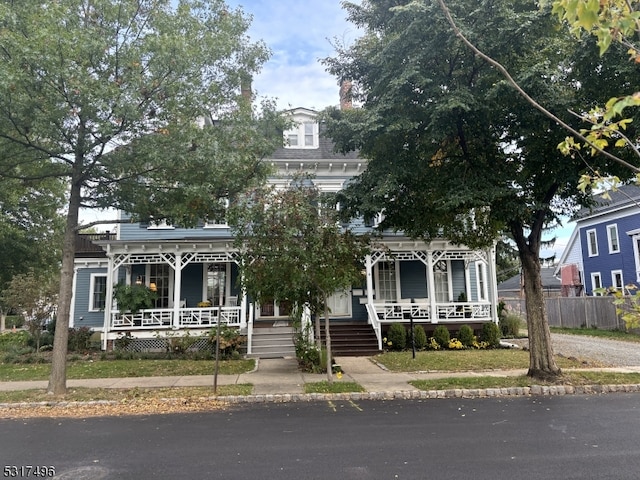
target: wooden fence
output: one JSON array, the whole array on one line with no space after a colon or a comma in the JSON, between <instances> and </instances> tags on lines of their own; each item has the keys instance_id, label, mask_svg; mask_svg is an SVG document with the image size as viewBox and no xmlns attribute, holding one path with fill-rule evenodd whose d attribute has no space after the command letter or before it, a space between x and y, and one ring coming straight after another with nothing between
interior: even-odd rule
<instances>
[{"instance_id":1,"label":"wooden fence","mask_svg":"<svg viewBox=\"0 0 640 480\"><path fill-rule=\"evenodd\" d=\"M554 327L575 328L598 328L611 330L616 329L625 330L624 321L617 316L611 297L586 297L551 297L545 298L546 307L549 325ZM526 318L525 305L525 299L501 299L509 308L521 314L522 318Z\"/></svg>"}]
</instances>

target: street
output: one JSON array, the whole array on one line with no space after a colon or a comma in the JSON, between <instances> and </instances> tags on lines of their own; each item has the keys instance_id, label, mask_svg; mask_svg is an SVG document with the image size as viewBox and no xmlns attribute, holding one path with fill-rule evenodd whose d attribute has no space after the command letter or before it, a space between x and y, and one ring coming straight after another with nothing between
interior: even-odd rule
<instances>
[{"instance_id":1,"label":"street","mask_svg":"<svg viewBox=\"0 0 640 480\"><path fill-rule=\"evenodd\" d=\"M208 413L76 419L22 419L0 420L0 454L3 477L26 478L24 466L53 466L59 479L198 479L203 478L242 479L502 479L636 479L640 470L640 396L636 394L607 395L486 399L449 399L421 401L348 401L245 405Z\"/></svg>"}]
</instances>

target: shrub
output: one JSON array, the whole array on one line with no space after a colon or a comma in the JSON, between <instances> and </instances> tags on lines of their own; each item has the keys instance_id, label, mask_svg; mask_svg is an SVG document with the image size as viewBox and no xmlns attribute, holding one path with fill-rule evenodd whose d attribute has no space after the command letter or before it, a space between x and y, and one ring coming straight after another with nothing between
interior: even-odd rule
<instances>
[{"instance_id":1,"label":"shrub","mask_svg":"<svg viewBox=\"0 0 640 480\"><path fill-rule=\"evenodd\" d=\"M425 331L422 325L415 325L413 331L414 343L416 350L424 350L427 345L427 336Z\"/></svg>"},{"instance_id":2,"label":"shrub","mask_svg":"<svg viewBox=\"0 0 640 480\"><path fill-rule=\"evenodd\" d=\"M481 341L487 343L489 347L498 347L500 343L500 329L497 324L491 322L483 324L481 335Z\"/></svg>"},{"instance_id":3,"label":"shrub","mask_svg":"<svg viewBox=\"0 0 640 480\"><path fill-rule=\"evenodd\" d=\"M460 327L458 334L458 338L462 345L466 348L473 346L475 338L473 330L470 326L465 324Z\"/></svg>"},{"instance_id":4,"label":"shrub","mask_svg":"<svg viewBox=\"0 0 640 480\"><path fill-rule=\"evenodd\" d=\"M91 350L91 337L92 333L93 333L89 327L80 327L78 328L70 328L68 335L68 348L69 352L83 352Z\"/></svg>"},{"instance_id":5,"label":"shrub","mask_svg":"<svg viewBox=\"0 0 640 480\"><path fill-rule=\"evenodd\" d=\"M448 344L448 348L452 350L459 350L464 348L464 346L461 341L456 338L451 338Z\"/></svg>"},{"instance_id":6,"label":"shrub","mask_svg":"<svg viewBox=\"0 0 640 480\"><path fill-rule=\"evenodd\" d=\"M240 334L239 330L235 328L223 325L219 327L220 329L220 342L219 346L221 357L227 359L232 357L234 351L236 351L247 341L247 337ZM213 327L209 332L208 340L215 348L217 340L217 327Z\"/></svg>"},{"instance_id":7,"label":"shrub","mask_svg":"<svg viewBox=\"0 0 640 480\"><path fill-rule=\"evenodd\" d=\"M445 325L438 325L435 329L433 334L433 338L436 343L442 348L448 348L450 339L450 333Z\"/></svg>"},{"instance_id":8,"label":"shrub","mask_svg":"<svg viewBox=\"0 0 640 480\"><path fill-rule=\"evenodd\" d=\"M20 315L7 315L5 321L5 328L9 330L14 328L18 329L23 327L25 323L25 319Z\"/></svg>"},{"instance_id":9,"label":"shrub","mask_svg":"<svg viewBox=\"0 0 640 480\"><path fill-rule=\"evenodd\" d=\"M407 331L403 324L397 323L392 323L387 332L387 337L389 346L392 350L401 351L406 348L407 338Z\"/></svg>"},{"instance_id":10,"label":"shrub","mask_svg":"<svg viewBox=\"0 0 640 480\"><path fill-rule=\"evenodd\" d=\"M30 338L30 334L26 331L19 331L15 332L5 332L0 335L0 350L4 351L9 350L15 348L22 348L27 347Z\"/></svg>"},{"instance_id":11,"label":"shrub","mask_svg":"<svg viewBox=\"0 0 640 480\"><path fill-rule=\"evenodd\" d=\"M520 328L522 322L520 317L515 313L508 313L504 312L506 313L499 318L499 325L501 332L502 337L511 338L518 337Z\"/></svg>"}]
</instances>

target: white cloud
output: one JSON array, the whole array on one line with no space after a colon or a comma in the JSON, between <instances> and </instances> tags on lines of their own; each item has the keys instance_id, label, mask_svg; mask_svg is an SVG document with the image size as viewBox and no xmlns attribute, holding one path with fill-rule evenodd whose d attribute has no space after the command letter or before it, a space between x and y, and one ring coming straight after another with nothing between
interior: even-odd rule
<instances>
[{"instance_id":1,"label":"white cloud","mask_svg":"<svg viewBox=\"0 0 640 480\"><path fill-rule=\"evenodd\" d=\"M339 103L339 88L336 79L326 71L319 59L336 55L332 43L335 38L348 44L357 37L356 27L346 21L347 12L341 8L340 0L323 0L312 5L306 2L287 0L226 0L231 7L241 6L244 12L253 16L249 34L253 40L262 40L272 50L272 57L264 66L262 72L254 78L253 86L259 95L275 99L279 108L300 107L319 109Z\"/></svg>"}]
</instances>

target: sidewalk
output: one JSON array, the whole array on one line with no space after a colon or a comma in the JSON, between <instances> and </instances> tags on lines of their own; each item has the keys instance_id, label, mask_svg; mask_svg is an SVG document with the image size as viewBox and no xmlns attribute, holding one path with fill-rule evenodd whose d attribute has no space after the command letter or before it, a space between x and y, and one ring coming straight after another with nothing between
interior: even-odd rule
<instances>
[{"instance_id":1,"label":"sidewalk","mask_svg":"<svg viewBox=\"0 0 640 480\"><path fill-rule=\"evenodd\" d=\"M344 372L341 381L351 381L360 384L372 398L426 398L448 396L437 392L423 392L407 383L412 380L454 377L487 376L506 377L526 374L526 369L517 370L468 372L431 372L395 373L387 371L367 357L336 357L336 361ZM252 372L230 375L218 375L218 385L243 384L253 384L253 394L249 397L279 396L274 400L282 400L281 395L295 395L297 399L304 393L304 384L325 381L327 374L314 374L299 372L295 358L278 358L257 360L257 368ZM109 388L133 388L213 386L213 375L192 376L142 377L67 380L68 387ZM538 391L519 387L510 389L488 389L482 392L476 390L455 392L453 396L486 396L534 394ZM46 389L48 381L33 381L0 382L0 391L12 391L34 389ZM577 387L540 387L540 393L558 394L573 393L580 393L582 389ZM640 367L626 367L621 368L597 369L625 373L640 372ZM616 385L604 391L623 391ZM640 386L636 385L634 389L625 391L640 391ZM252 401L249 399L237 399L233 401ZM362 398L363 393L356 394Z\"/></svg>"}]
</instances>

